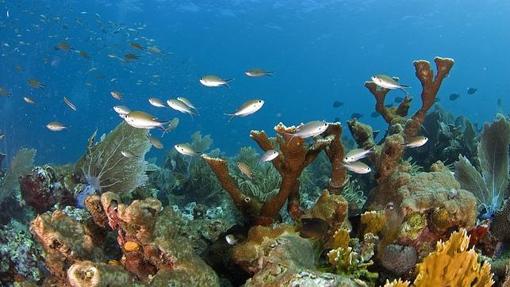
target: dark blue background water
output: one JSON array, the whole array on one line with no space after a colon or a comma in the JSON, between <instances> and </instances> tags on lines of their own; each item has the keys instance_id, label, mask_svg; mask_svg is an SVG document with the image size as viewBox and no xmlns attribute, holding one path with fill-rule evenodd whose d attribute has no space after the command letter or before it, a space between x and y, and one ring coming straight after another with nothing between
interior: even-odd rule
<instances>
[{"instance_id":1,"label":"dark blue background water","mask_svg":"<svg viewBox=\"0 0 510 287\"><path fill-rule=\"evenodd\" d=\"M11 155L22 146L38 148L38 162L72 162L81 155L89 135L98 127L100 133L109 131L121 121L111 107L120 104L155 114L161 119L180 118L181 124L176 131L162 138L167 150L177 143L188 141L191 134L198 130L213 137L215 146L229 154L235 154L243 145L254 145L248 136L250 129L263 129L272 134L272 127L281 120L288 125L319 119L332 120L338 116L344 124L354 111L365 115L360 119L382 129L386 126L382 119L370 117L375 101L362 84L374 74L381 73L400 76L402 82L412 86L411 93L415 96L414 109L419 105L420 86L411 63L416 59L432 60L434 56L453 57L457 63L440 91L441 104L454 114L462 114L479 123L492 119L497 111L507 112L509 89L507 77L510 60L507 53L510 49L510 1L323 1L237 1L4 1L0 7L0 52L0 85L12 91L12 97L0 97L0 128L7 136L0 144L0 150ZM147 100L150 96L165 99L178 96L188 97L199 108L200 116L193 119L169 109L160 109L150 106ZM234 110L245 101L253 98L265 99L266 103L262 110L250 117L237 119L229 123L223 114ZM200 86L198 79L205 74L216 74L226 78L234 78L230 88L212 89ZM154 45L163 50L164 55L153 55L133 49L128 45L131 40L149 47L146 39L155 39ZM242 72L251 67L261 67L274 73L274 77L253 79L244 76ZM55 50L54 46L65 39L73 48L87 51L91 58L86 60L75 53ZM108 54L123 55L130 52L140 55L139 60L127 64L110 58ZM51 120L59 120L70 127L59 133L50 132L44 126ZM29 78L37 78L47 86L41 90L31 90L26 83ZM71 112L63 103L63 96L70 98L78 107L78 112ZM112 33L117 25L127 28L145 27L137 32ZM121 103L108 95L114 89L126 94ZM36 101L36 105L26 105L21 98L28 95ZM454 92L462 94L458 101L448 101L448 95ZM465 95L468 87L478 88L476 95ZM331 106L336 99L345 105L337 109ZM165 151L151 151L151 156L163 156ZM403 93L394 90L387 102ZM23 66L24 72L16 72L15 65ZM502 108L496 105L497 98L502 98Z\"/></svg>"}]
</instances>

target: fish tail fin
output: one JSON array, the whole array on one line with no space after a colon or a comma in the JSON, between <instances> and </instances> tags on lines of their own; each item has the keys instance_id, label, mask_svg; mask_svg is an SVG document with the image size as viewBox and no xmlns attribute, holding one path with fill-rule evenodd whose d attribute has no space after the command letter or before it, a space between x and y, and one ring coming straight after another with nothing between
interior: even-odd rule
<instances>
[{"instance_id":1,"label":"fish tail fin","mask_svg":"<svg viewBox=\"0 0 510 287\"><path fill-rule=\"evenodd\" d=\"M223 115L229 116L228 122L230 123L236 116L235 114L226 113Z\"/></svg>"},{"instance_id":2,"label":"fish tail fin","mask_svg":"<svg viewBox=\"0 0 510 287\"><path fill-rule=\"evenodd\" d=\"M165 134L171 130L172 126L171 127L172 123L172 120L168 121L163 123L162 124L159 128L163 131L162 136L163 138Z\"/></svg>"},{"instance_id":3,"label":"fish tail fin","mask_svg":"<svg viewBox=\"0 0 510 287\"><path fill-rule=\"evenodd\" d=\"M266 74L267 76L272 77L274 73L272 72L266 72Z\"/></svg>"},{"instance_id":4,"label":"fish tail fin","mask_svg":"<svg viewBox=\"0 0 510 287\"><path fill-rule=\"evenodd\" d=\"M402 85L401 84L399 89L403 91L404 92L406 97L410 97L411 95L407 89L411 87L410 86Z\"/></svg>"},{"instance_id":5,"label":"fish tail fin","mask_svg":"<svg viewBox=\"0 0 510 287\"><path fill-rule=\"evenodd\" d=\"M235 79L232 78L230 79L226 79L225 82L225 86L228 88L230 88L230 82L231 82Z\"/></svg>"}]
</instances>

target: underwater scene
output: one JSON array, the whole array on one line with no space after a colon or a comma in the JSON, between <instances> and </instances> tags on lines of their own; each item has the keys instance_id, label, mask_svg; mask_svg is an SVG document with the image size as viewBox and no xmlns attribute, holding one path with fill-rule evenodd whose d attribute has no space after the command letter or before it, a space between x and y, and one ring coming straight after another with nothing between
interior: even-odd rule
<instances>
[{"instance_id":1,"label":"underwater scene","mask_svg":"<svg viewBox=\"0 0 510 287\"><path fill-rule=\"evenodd\" d=\"M434 287L510 286L510 133L508 68L510 64L510 0L435 0L87 0L0 0L0 286L112 287L117 286L331 287L335 286Z\"/></svg>"}]
</instances>

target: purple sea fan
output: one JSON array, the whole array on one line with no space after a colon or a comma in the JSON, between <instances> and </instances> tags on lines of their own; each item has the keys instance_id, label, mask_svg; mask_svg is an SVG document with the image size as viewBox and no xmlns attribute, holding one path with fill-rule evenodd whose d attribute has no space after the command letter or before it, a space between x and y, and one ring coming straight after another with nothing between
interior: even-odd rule
<instances>
[{"instance_id":1,"label":"purple sea fan","mask_svg":"<svg viewBox=\"0 0 510 287\"><path fill-rule=\"evenodd\" d=\"M462 188L472 192L476 197L483 212L482 217L487 218L493 217L494 213L500 209L504 201L508 196L509 153L510 137L510 124L503 115L498 114L496 121L491 124L485 124L484 128L480 137L480 141L478 145L478 156L481 172L480 172L470 163L468 159L461 155L455 165L455 177L460 183Z\"/></svg>"},{"instance_id":2,"label":"purple sea fan","mask_svg":"<svg viewBox=\"0 0 510 287\"><path fill-rule=\"evenodd\" d=\"M86 153L82 156L75 166L76 173L82 175L87 184L93 188L95 192L103 193L108 191L115 192L129 192L140 186L144 185L148 178L146 174L147 163L144 159L145 155L151 147L148 137L148 131L144 129L138 129L130 126L123 122L107 135L102 137L99 143L95 143L95 132L89 139Z\"/></svg>"}]
</instances>

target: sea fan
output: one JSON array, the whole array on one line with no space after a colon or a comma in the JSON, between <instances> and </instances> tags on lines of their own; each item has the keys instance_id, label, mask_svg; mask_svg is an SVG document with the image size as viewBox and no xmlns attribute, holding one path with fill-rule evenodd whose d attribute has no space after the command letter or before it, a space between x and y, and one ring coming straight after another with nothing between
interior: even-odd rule
<instances>
[{"instance_id":1,"label":"sea fan","mask_svg":"<svg viewBox=\"0 0 510 287\"><path fill-rule=\"evenodd\" d=\"M510 139L510 124L503 115L498 114L495 122L485 125L478 146L478 156L480 163L481 172L480 174L467 158L459 155L459 160L455 164L455 177L460 183L462 188L472 192L477 198L484 211L483 217L487 218L491 217L502 205L507 196L508 180L508 173L509 171L508 162Z\"/></svg>"},{"instance_id":2,"label":"sea fan","mask_svg":"<svg viewBox=\"0 0 510 287\"><path fill-rule=\"evenodd\" d=\"M9 169L3 179L0 183L0 203L8 197L14 194L18 196L19 194L19 177L28 174L32 170L34 163L34 158L36 154L36 149L31 149L23 148L19 150L11 161Z\"/></svg>"},{"instance_id":3,"label":"sea fan","mask_svg":"<svg viewBox=\"0 0 510 287\"><path fill-rule=\"evenodd\" d=\"M151 145L148 138L148 131L144 129L138 129L130 126L123 122L120 124L97 144L94 143L95 133L90 138L86 154L82 156L76 164L75 169L77 173L82 174L87 184L91 186L97 191L103 193L108 191L117 192L129 192L140 186L144 185L147 180L146 169L147 163L144 159L145 154L149 151Z\"/></svg>"}]
</instances>

